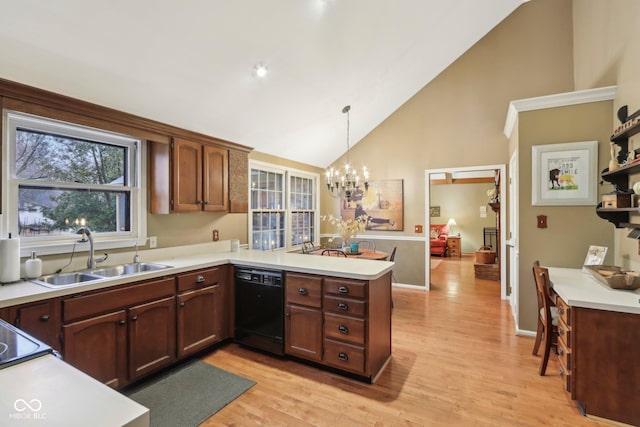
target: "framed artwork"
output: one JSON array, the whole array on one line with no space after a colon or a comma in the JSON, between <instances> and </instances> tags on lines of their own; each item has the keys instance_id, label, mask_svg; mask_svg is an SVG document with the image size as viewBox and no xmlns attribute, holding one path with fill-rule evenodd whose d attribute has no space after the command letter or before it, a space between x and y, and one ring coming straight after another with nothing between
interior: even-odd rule
<instances>
[{"instance_id":1,"label":"framed artwork","mask_svg":"<svg viewBox=\"0 0 640 427\"><path fill-rule=\"evenodd\" d=\"M440 206L433 206L431 207L430 208L430 217L440 217Z\"/></svg>"},{"instance_id":2,"label":"framed artwork","mask_svg":"<svg viewBox=\"0 0 640 427\"><path fill-rule=\"evenodd\" d=\"M382 180L369 182L369 188L365 193L361 191L354 195L350 202L343 198L341 200L341 217L344 219L357 217L363 215L367 215L369 219L366 230L375 230L402 231L404 227L403 222L403 179L395 180Z\"/></svg>"},{"instance_id":3,"label":"framed artwork","mask_svg":"<svg viewBox=\"0 0 640 427\"><path fill-rule=\"evenodd\" d=\"M607 247L601 246L590 245L583 265L602 265L608 249Z\"/></svg>"},{"instance_id":4,"label":"framed artwork","mask_svg":"<svg viewBox=\"0 0 640 427\"><path fill-rule=\"evenodd\" d=\"M532 206L597 205L597 141L587 141L585 142L577 142L532 146Z\"/></svg>"}]
</instances>

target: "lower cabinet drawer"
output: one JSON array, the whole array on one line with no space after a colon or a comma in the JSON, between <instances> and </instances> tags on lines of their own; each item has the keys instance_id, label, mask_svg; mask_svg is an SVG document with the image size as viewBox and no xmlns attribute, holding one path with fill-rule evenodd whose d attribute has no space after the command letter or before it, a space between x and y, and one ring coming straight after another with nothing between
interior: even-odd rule
<instances>
[{"instance_id":1,"label":"lower cabinet drawer","mask_svg":"<svg viewBox=\"0 0 640 427\"><path fill-rule=\"evenodd\" d=\"M335 341L328 339L324 339L324 351L323 362L327 364L341 369L359 373L364 373L365 369L365 351L364 347Z\"/></svg>"},{"instance_id":2,"label":"lower cabinet drawer","mask_svg":"<svg viewBox=\"0 0 640 427\"><path fill-rule=\"evenodd\" d=\"M324 298L324 309L333 313L360 317L364 317L366 313L366 304L364 301L356 299L325 295Z\"/></svg>"},{"instance_id":3,"label":"lower cabinet drawer","mask_svg":"<svg viewBox=\"0 0 640 427\"><path fill-rule=\"evenodd\" d=\"M330 338L346 341L357 344L365 344L365 320L349 317L337 315L329 313L324 313L324 336Z\"/></svg>"},{"instance_id":4,"label":"lower cabinet drawer","mask_svg":"<svg viewBox=\"0 0 640 427\"><path fill-rule=\"evenodd\" d=\"M567 346L565 341L560 338L557 342L557 348L558 356L562 365L569 371L572 369L571 357L571 353Z\"/></svg>"},{"instance_id":5,"label":"lower cabinet drawer","mask_svg":"<svg viewBox=\"0 0 640 427\"><path fill-rule=\"evenodd\" d=\"M559 358L559 365L560 365L559 369L559 373L563 381L565 386L565 390L570 393L572 392L571 381L572 376L571 375L571 371L567 369L567 367L564 363L564 359L560 357ZM572 393L572 399L574 398Z\"/></svg>"}]
</instances>

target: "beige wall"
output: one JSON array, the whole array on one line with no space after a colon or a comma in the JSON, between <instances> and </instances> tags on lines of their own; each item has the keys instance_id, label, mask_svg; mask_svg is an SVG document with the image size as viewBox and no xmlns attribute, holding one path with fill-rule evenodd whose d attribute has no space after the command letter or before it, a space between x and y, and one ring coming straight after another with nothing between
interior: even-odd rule
<instances>
[{"instance_id":1,"label":"beige wall","mask_svg":"<svg viewBox=\"0 0 640 427\"><path fill-rule=\"evenodd\" d=\"M595 206L531 206L532 168L531 147L535 145L598 140L599 150L598 172L607 167L609 158L609 138L612 127L611 111L613 106L611 100L565 107L545 109L520 113L519 118L518 164L519 198L519 328L527 330L535 330L537 319L537 303L533 278L531 271L533 261L538 260L544 265L562 267L581 268L589 245L613 247L613 225L597 216L595 210ZM548 228L537 228L537 215L546 215ZM610 185L598 186L599 194L611 191ZM608 252L605 263L611 262L614 256ZM599 181L595 178L594 185Z\"/></svg>"},{"instance_id":2,"label":"beige wall","mask_svg":"<svg viewBox=\"0 0 640 427\"><path fill-rule=\"evenodd\" d=\"M507 164L509 159L508 141L503 132L508 105L511 100L564 92L573 90L572 13L571 2L567 0L534 0L523 5L384 121L352 149L351 159L355 166L364 163L370 168L373 179L404 179L404 232L391 233L379 231L366 234L399 240L425 236L414 234L414 224L425 225L425 170L430 169ZM325 194L321 201L321 212L339 214L338 203ZM423 245L417 245L412 255L414 262L424 264L425 253ZM351 121L358 121L358 104L352 104ZM424 286L424 275L421 275L413 284ZM341 157L333 164L340 167L345 161ZM331 232L323 227L321 232Z\"/></svg>"},{"instance_id":3,"label":"beige wall","mask_svg":"<svg viewBox=\"0 0 640 427\"><path fill-rule=\"evenodd\" d=\"M615 114L621 106L628 105L629 113L637 111L640 107L640 80L638 74L640 67L640 55L638 55L638 40L640 40L640 26L637 21L640 16L640 3L636 0L582 0L573 2L573 10L575 26L574 37L574 53L576 90L608 85L617 85L617 92L611 113L612 120L609 135L619 124ZM636 270L640 269L640 257L638 253L638 241L626 237L628 229L618 229L614 231L615 237L615 264ZM640 148L640 135L636 135L629 143L634 148ZM640 218L635 214L631 220L640 224ZM640 175L631 177L631 182L640 181Z\"/></svg>"},{"instance_id":4,"label":"beige wall","mask_svg":"<svg viewBox=\"0 0 640 427\"><path fill-rule=\"evenodd\" d=\"M460 234L461 238L462 251L466 253L474 253L484 244L483 233L483 227L496 227L496 215L488 205L487 190L494 188L493 184L485 183L473 183L471 184L455 184L431 185L430 201L432 206L440 206L441 216L431 218L431 224L447 223L448 219L453 217L457 223L453 231ZM479 213L481 205L486 208L486 217L482 218Z\"/></svg>"}]
</instances>

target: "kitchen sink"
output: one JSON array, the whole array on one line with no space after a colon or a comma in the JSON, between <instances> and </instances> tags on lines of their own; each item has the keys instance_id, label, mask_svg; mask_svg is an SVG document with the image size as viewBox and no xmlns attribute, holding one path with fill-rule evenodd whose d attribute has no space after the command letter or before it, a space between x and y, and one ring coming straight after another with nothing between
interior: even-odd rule
<instances>
[{"instance_id":1,"label":"kitchen sink","mask_svg":"<svg viewBox=\"0 0 640 427\"><path fill-rule=\"evenodd\" d=\"M62 273L47 275L33 281L41 285L52 288L55 288L71 286L92 281L101 280L106 277L84 272L71 272L69 273Z\"/></svg>"},{"instance_id":2,"label":"kitchen sink","mask_svg":"<svg viewBox=\"0 0 640 427\"><path fill-rule=\"evenodd\" d=\"M169 266L161 264L149 263L139 262L141 263L133 263L117 265L93 270L89 273L105 277L116 277L144 272L155 271L167 268L169 268Z\"/></svg>"},{"instance_id":3,"label":"kitchen sink","mask_svg":"<svg viewBox=\"0 0 640 427\"><path fill-rule=\"evenodd\" d=\"M168 265L142 262L130 263L112 266L86 271L53 274L44 276L38 279L32 280L33 282L49 288L72 287L89 282L124 276L170 268Z\"/></svg>"}]
</instances>

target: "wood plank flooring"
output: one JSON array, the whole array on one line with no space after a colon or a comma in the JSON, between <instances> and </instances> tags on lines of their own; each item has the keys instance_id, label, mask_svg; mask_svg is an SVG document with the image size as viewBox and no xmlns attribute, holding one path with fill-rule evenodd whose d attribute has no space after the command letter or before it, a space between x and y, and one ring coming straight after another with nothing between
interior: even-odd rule
<instances>
[{"instance_id":1,"label":"wood plank flooring","mask_svg":"<svg viewBox=\"0 0 640 427\"><path fill-rule=\"evenodd\" d=\"M428 292L398 288L393 288L392 341L392 360L375 384L370 385L287 359L269 356L231 344L202 357L206 362L256 381L255 386L205 422L205 426L246 426L250 425L283 426L592 426L606 425L581 415L563 388L555 355L551 356L546 377L537 375L540 358L532 355L533 338L516 336L508 302L500 300L500 286L498 282L474 279L473 274L473 254L457 259L445 258L432 273L432 290Z\"/></svg>"}]
</instances>

